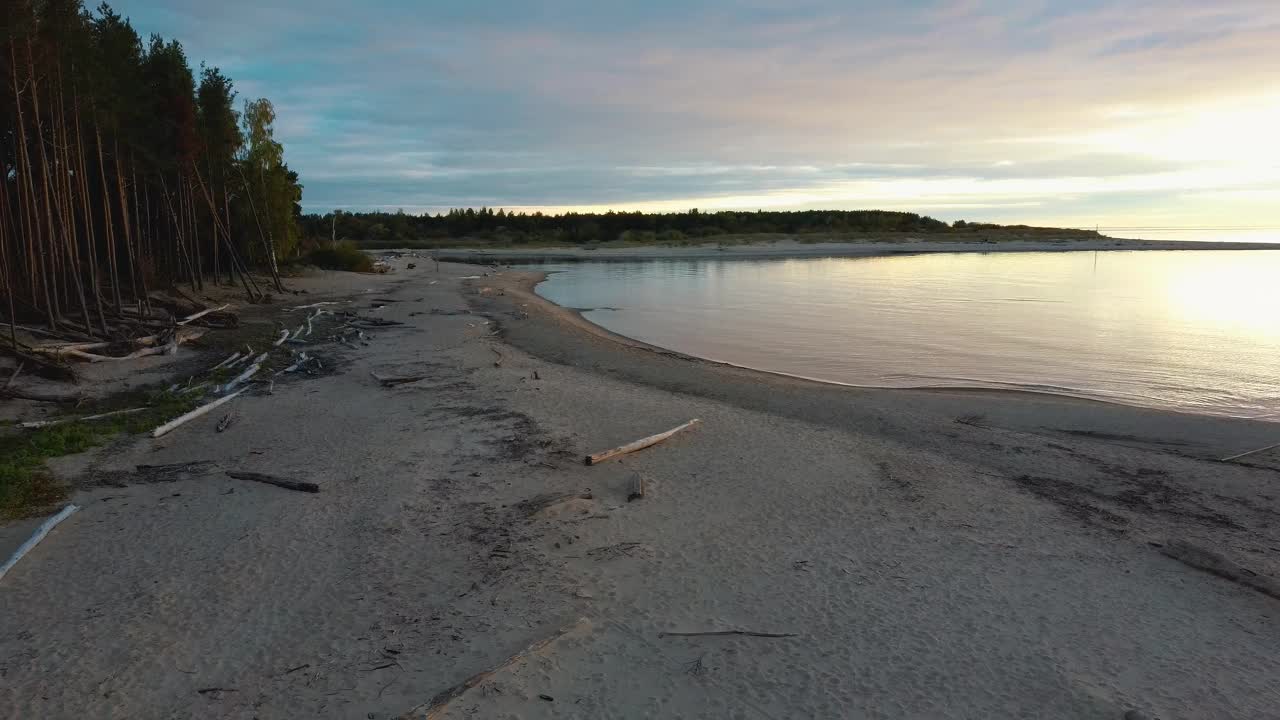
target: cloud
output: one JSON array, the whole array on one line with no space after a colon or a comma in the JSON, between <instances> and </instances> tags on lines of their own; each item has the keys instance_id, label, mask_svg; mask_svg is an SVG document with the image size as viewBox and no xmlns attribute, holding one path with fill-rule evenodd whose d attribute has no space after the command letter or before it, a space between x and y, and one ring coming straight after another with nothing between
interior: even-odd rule
<instances>
[{"instance_id":1,"label":"cloud","mask_svg":"<svg viewBox=\"0 0 1280 720\"><path fill-rule=\"evenodd\" d=\"M223 67L245 96L267 95L278 105L278 135L305 184L306 208L402 207L432 210L462 205L667 207L772 205L859 207L904 202L979 218L984 206L1050 217L1098 209L1138 215L1178 204L1181 193L1248 192L1255 201L1236 206L1280 224L1280 204L1263 201L1280 186L1274 129L1280 116L1280 5L1270 0L1038 0L958 0L888 4L868 0L500 1L481 3L442 0L426 6L383 0L359 4L328 0L131 1L119 4L143 32L157 31L183 40L189 55Z\"/></svg>"}]
</instances>

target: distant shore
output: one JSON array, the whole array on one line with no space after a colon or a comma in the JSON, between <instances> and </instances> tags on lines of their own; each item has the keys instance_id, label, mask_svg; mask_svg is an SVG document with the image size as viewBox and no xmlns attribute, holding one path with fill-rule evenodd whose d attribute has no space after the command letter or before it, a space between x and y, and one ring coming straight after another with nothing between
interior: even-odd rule
<instances>
[{"instance_id":1,"label":"distant shore","mask_svg":"<svg viewBox=\"0 0 1280 720\"><path fill-rule=\"evenodd\" d=\"M442 261L500 263L607 261L626 261L660 259L681 259L849 257L902 254L1101 251L1280 250L1280 244L1235 242L1145 240L1110 238L1088 239L1060 238L1037 238L977 241L918 239L869 239L856 241L802 242L792 239L732 244L708 243L685 246L648 245L618 246L508 247L504 248L466 247L411 251L428 254Z\"/></svg>"}]
</instances>

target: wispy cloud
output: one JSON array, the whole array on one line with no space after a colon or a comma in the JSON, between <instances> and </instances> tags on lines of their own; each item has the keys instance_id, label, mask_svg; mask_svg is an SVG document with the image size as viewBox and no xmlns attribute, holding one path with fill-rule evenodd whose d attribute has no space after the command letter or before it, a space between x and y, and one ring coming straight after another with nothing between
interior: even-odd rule
<instances>
[{"instance_id":1,"label":"wispy cloud","mask_svg":"<svg viewBox=\"0 0 1280 720\"><path fill-rule=\"evenodd\" d=\"M358 5L334 0L227 0L219 5L186 0L129 0L119 5L141 28L182 38L191 56L225 67L243 93L273 98L289 160L303 178L307 208L397 207L431 209L480 204L520 207L907 207L941 215L1028 220L1177 214L1193 194L1198 212L1211 212L1209 193L1229 193L1231 209L1259 222L1280 223L1280 52L1280 4L1270 0L1037 0L957 0L893 4L840 0L462 2L443 0L425 7L385 0Z\"/></svg>"}]
</instances>

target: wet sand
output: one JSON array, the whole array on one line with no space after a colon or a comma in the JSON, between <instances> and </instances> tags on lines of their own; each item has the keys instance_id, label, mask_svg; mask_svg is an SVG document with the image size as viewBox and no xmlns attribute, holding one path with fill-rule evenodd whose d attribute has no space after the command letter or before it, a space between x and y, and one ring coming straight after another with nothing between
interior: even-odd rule
<instances>
[{"instance_id":1,"label":"wet sand","mask_svg":"<svg viewBox=\"0 0 1280 720\"><path fill-rule=\"evenodd\" d=\"M433 696L570 625L573 631L510 663L448 703L437 718L1123 717L1131 709L1159 718L1280 716L1279 599L1163 555L1173 539L1192 543L1265 577L1280 577L1280 506L1275 489L1280 453L1253 456L1247 466L1213 459L1276 441L1276 426L1016 393L870 390L832 386L686 358L618 338L531 293L538 276L446 264L409 270L398 259L392 276L326 274L294 283L311 291L301 303L330 299L406 325L372 333L369 346L318 348L329 371L236 400L237 423L219 435L208 416L161 440L137 439L57 464L83 506L0 583L6 611L0 619L0 711L16 717L420 717ZM618 461L586 468L582 456L696 419L700 427ZM306 495L228 479L224 469L246 469L318 481L322 493ZM144 482L135 465L196 461L212 464L166 482ZM419 382L383 389L369 372L424 375ZM789 635L671 637L661 633L727 630ZM626 501L635 474L647 478L646 498ZM0 551L22 533L12 525L0 528Z\"/></svg>"}]
</instances>

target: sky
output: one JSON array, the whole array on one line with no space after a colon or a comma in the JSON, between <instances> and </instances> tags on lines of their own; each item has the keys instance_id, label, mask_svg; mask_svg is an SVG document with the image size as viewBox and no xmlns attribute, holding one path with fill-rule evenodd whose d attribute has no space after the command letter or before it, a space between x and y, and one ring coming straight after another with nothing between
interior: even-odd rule
<instances>
[{"instance_id":1,"label":"sky","mask_svg":"<svg viewBox=\"0 0 1280 720\"><path fill-rule=\"evenodd\" d=\"M241 99L265 96L277 107L277 136L303 182L306 211L381 209L429 212L473 205L531 210L864 209L908 210L940 218L1104 227L1280 227L1280 3L1275 0L745 0L515 0L406 2L399 0L121 0L113 5L145 36L153 31L182 41L192 62L218 66L235 81Z\"/></svg>"}]
</instances>

